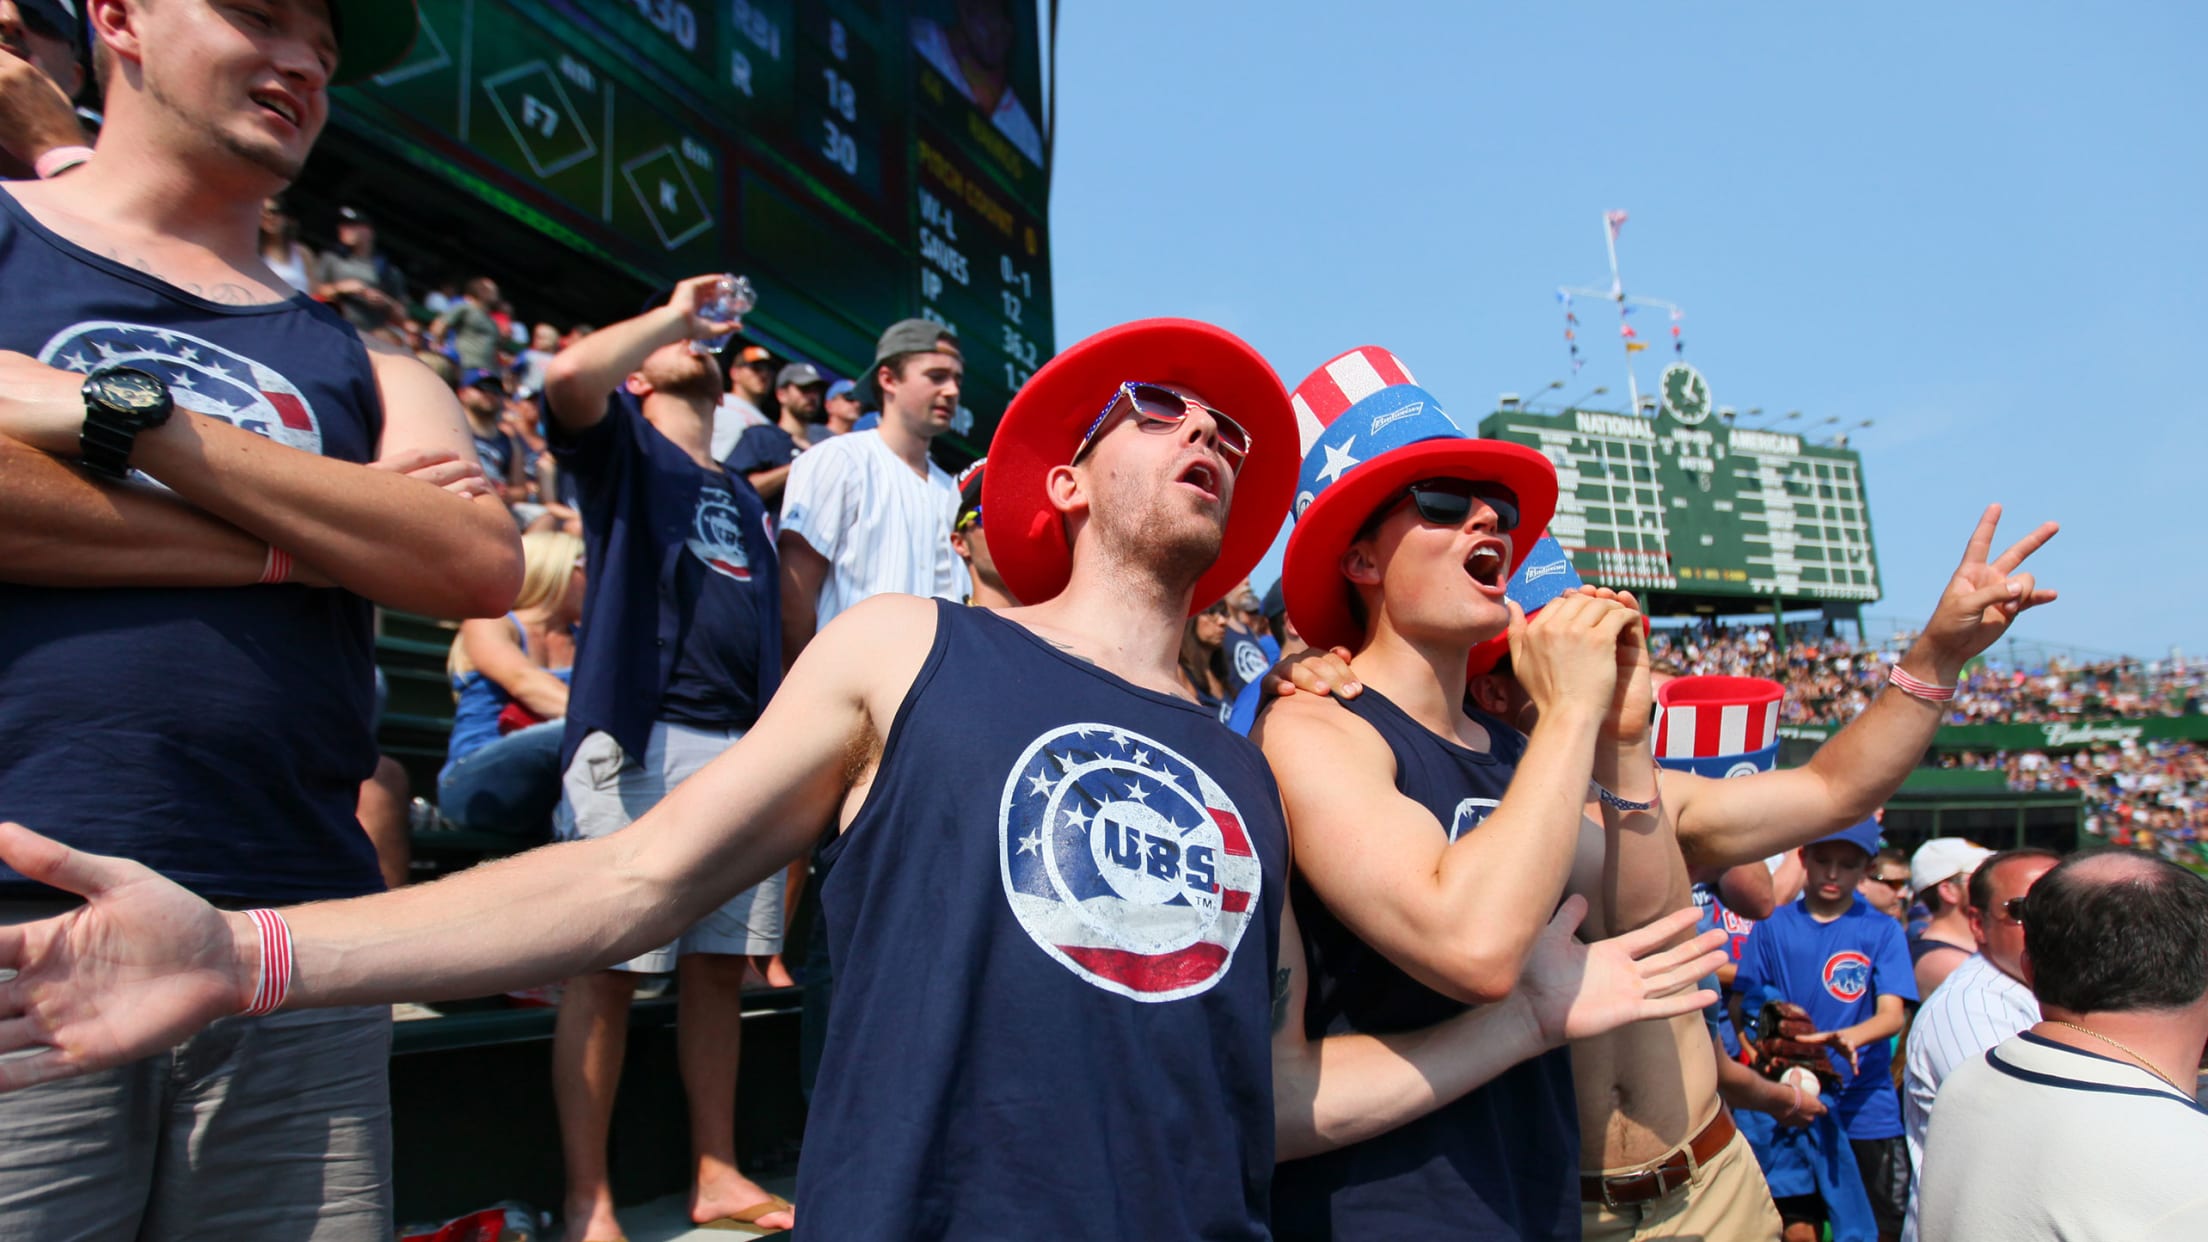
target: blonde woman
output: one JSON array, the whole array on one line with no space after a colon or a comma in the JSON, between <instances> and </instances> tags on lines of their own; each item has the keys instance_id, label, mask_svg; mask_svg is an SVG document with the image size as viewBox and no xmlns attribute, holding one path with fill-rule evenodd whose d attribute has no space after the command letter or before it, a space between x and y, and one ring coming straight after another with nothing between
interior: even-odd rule
<instances>
[{"instance_id":1,"label":"blonde woman","mask_svg":"<svg viewBox=\"0 0 2208 1242\"><path fill-rule=\"evenodd\" d=\"M533 532L523 537L525 573L516 606L502 618L464 621L447 661L456 703L447 762L438 779L438 804L443 814L461 828L548 840L552 814L561 794L559 756L575 642L585 587L584 547L580 539L562 530Z\"/></svg>"}]
</instances>

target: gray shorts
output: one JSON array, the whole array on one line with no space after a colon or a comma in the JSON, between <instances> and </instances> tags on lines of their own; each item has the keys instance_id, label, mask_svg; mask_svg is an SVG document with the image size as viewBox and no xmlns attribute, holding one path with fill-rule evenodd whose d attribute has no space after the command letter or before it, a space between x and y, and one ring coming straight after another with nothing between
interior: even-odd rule
<instances>
[{"instance_id":1,"label":"gray shorts","mask_svg":"<svg viewBox=\"0 0 2208 1242\"><path fill-rule=\"evenodd\" d=\"M624 828L651 809L672 790L740 739L742 730L710 730L666 722L656 722L641 760L628 756L610 734L594 730L580 744L564 776L565 799L573 818L566 835L584 839L602 837ZM690 928L676 942L611 967L641 973L664 973L674 970L678 957L691 954L766 955L780 952L784 936L784 901L786 874L779 873L726 902Z\"/></svg>"},{"instance_id":2,"label":"gray shorts","mask_svg":"<svg viewBox=\"0 0 2208 1242\"><path fill-rule=\"evenodd\" d=\"M221 1019L177 1048L129 1065L0 1096L0 1240L64 1240L284 1238L322 1242L387 1242L393 1236L391 1119L387 1075L392 1023L387 1005Z\"/></svg>"}]
</instances>

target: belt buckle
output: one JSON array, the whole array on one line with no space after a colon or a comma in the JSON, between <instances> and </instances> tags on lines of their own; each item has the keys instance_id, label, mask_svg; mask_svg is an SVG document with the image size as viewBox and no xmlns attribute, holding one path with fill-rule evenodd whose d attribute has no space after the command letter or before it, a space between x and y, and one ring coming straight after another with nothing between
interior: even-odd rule
<instances>
[{"instance_id":1,"label":"belt buckle","mask_svg":"<svg viewBox=\"0 0 2208 1242\"><path fill-rule=\"evenodd\" d=\"M1659 1175L1659 1170L1645 1170L1627 1174L1601 1177L1602 1201L1605 1207L1615 1210L1620 1207L1646 1201L1641 1199L1634 1199L1621 1202L1615 1196L1615 1192L1624 1189L1627 1184L1637 1184Z\"/></svg>"}]
</instances>

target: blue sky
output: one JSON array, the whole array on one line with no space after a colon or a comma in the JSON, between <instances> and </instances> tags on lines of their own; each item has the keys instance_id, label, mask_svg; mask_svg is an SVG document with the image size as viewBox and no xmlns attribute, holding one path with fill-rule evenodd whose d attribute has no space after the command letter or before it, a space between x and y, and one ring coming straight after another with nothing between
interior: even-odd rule
<instances>
[{"instance_id":1,"label":"blue sky","mask_svg":"<svg viewBox=\"0 0 2208 1242\"><path fill-rule=\"evenodd\" d=\"M1059 345L1126 319L1173 313L1216 321L1252 341L1290 384L1345 347L1373 342L1394 349L1463 422L1476 423L1502 391L1530 392L1569 373L1555 286L1606 283L1600 213L1628 209L1621 254L1629 289L1684 304L1687 352L1724 404L1876 424L1859 434L1886 595L1868 615L1919 619L1939 593L1983 504L2006 503L2005 535L2051 517L2065 529L2030 565L2065 598L2019 623L2019 638L2157 657L2173 644L2208 654L2207 594L2190 529L2208 456L2208 248L2200 239L2208 198L2199 61L2208 44L2208 8L2173 4L1848 6L1211 3L1093 2L1064 5L1052 221ZM1564 397L1603 383L1622 393L1623 365L1597 305L1583 337L1590 361ZM1278 545L1255 580L1277 577Z\"/></svg>"}]
</instances>

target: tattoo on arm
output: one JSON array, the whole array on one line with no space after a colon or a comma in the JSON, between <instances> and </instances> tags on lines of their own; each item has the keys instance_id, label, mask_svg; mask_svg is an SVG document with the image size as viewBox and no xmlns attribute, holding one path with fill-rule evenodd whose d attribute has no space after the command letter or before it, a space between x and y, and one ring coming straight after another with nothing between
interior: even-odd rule
<instances>
[{"instance_id":1,"label":"tattoo on arm","mask_svg":"<svg viewBox=\"0 0 2208 1242\"><path fill-rule=\"evenodd\" d=\"M1276 1033L1282 1029L1287 1019L1289 988L1292 972L1288 967L1276 969L1273 982L1271 1028Z\"/></svg>"}]
</instances>

